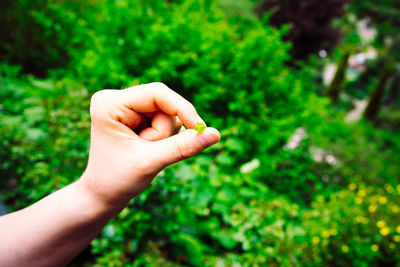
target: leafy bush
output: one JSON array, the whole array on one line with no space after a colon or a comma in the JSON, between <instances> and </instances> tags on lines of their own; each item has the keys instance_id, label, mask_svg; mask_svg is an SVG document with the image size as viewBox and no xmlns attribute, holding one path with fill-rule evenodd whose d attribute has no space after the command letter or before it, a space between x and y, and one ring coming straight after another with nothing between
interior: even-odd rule
<instances>
[{"instance_id":1,"label":"leafy bush","mask_svg":"<svg viewBox=\"0 0 400 267\"><path fill-rule=\"evenodd\" d=\"M87 111L89 107L89 98L86 90L78 83L68 80L38 80L34 78L18 76L17 68L1 65L0 98L4 99L1 105L0 120L1 148L0 157L2 162L0 173L9 179L2 181L1 194L13 201L12 206L16 208L21 208L68 184L80 176L86 165L88 152L90 119Z\"/></svg>"},{"instance_id":2,"label":"leafy bush","mask_svg":"<svg viewBox=\"0 0 400 267\"><path fill-rule=\"evenodd\" d=\"M79 178L86 165L89 141L89 98L92 93L103 88L119 88L152 81L162 81L193 102L208 124L221 129L222 141L202 154L164 170L147 190L135 199L107 225L97 239L92 242L90 250L71 265L118 266L235 266L302 266L392 264L400 261L395 251L399 249L398 212L399 194L398 189L399 135L376 129L366 122L345 125L341 111L330 108L329 101L316 95L312 66L296 72L287 66L289 45L280 39L286 30L278 30L246 16L228 18L212 1L122 1L93 1L93 10L69 0L66 8L58 2L50 4L60 15L53 17L42 11L37 11L53 24L66 17L79 23L66 27L66 31L79 40L79 46L58 47L63 38L51 34L56 47L67 51L67 59L56 54L53 62L63 62L59 65L48 64L48 78L40 79L20 73L21 68L4 63L0 65L0 175L7 178L0 181L0 195L11 209L19 209ZM32 47L26 54L38 53ZM44 34L38 40L47 40ZM25 72L31 70L23 64Z\"/></svg>"},{"instance_id":3,"label":"leafy bush","mask_svg":"<svg viewBox=\"0 0 400 267\"><path fill-rule=\"evenodd\" d=\"M89 31L86 27L86 21L79 17L81 16L79 8L84 8L86 13L90 6L91 13L97 10L92 7L94 1L88 1L77 3L74 1L54 1L40 0L36 1L18 0L5 0L0 3L0 9L2 13L0 17L0 22L3 26L0 30L0 60L10 62L14 64L20 64L25 72L32 73L41 77L45 77L49 70L65 68L73 57L78 55L83 46Z\"/></svg>"}]
</instances>

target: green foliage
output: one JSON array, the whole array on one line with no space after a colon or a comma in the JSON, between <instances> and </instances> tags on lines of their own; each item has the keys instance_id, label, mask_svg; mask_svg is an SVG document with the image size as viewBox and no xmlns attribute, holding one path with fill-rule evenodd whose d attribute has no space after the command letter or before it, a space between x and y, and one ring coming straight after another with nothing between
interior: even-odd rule
<instances>
[{"instance_id":1,"label":"green foliage","mask_svg":"<svg viewBox=\"0 0 400 267\"><path fill-rule=\"evenodd\" d=\"M37 1L21 0L5 0L0 3L0 9L2 13L0 17L0 24L3 25L0 30L0 60L22 65L24 71L41 76L45 76L48 70L59 68L65 68L68 64L71 58L82 49L87 31L85 21L81 19L78 7L88 9L94 1L86 1L78 4L74 1L51 1L41 0Z\"/></svg>"},{"instance_id":2,"label":"green foliage","mask_svg":"<svg viewBox=\"0 0 400 267\"><path fill-rule=\"evenodd\" d=\"M0 177L0 195L11 209L19 209L70 183L79 177L85 168L89 146L89 101L91 93L106 88L120 88L147 82L162 81L191 101L208 124L221 130L221 142L200 155L163 170L149 188L130 202L128 206L106 226L101 234L91 244L91 252L82 256L73 265L114 266L265 266L317 266L336 265L361 266L399 263L400 235L397 224L399 220L399 134L375 129L365 121L354 124L344 124L342 112L330 107L328 99L316 96L312 65L297 71L288 67L290 45L280 40L285 30L277 30L246 15L249 11L224 13L219 8L227 9L226 1L170 1L89 1L82 4L77 1L40 1L35 4L19 0L6 10L14 14L18 7L25 12L13 22L20 36L27 36L27 20L46 51L38 54L37 46L27 47L8 42L7 51L23 52L28 63L13 58L1 50L1 59L9 61L0 65ZM64 33L46 32L43 25L54 25L62 22ZM26 72L47 71L48 77L39 79L20 72ZM10 62L18 62L22 67L13 67ZM22 17L26 14L36 14L34 24L31 15Z\"/></svg>"},{"instance_id":3,"label":"green foliage","mask_svg":"<svg viewBox=\"0 0 400 267\"><path fill-rule=\"evenodd\" d=\"M218 263L224 263L223 267L238 264L245 266L303 266L324 266L328 265L351 266L369 266L379 259L382 264L392 265L399 261L397 253L400 245L400 228L398 222L399 213L400 187L395 188L388 184L382 190L351 183L348 190L344 190L330 195L327 199L319 195L309 209L299 210L298 206L291 205L285 201L278 199L260 204L251 203L245 208L252 210L252 214L264 214L257 221L257 237L252 248L240 256L230 253L222 257L209 257L210 265L214 266Z\"/></svg>"},{"instance_id":4,"label":"green foliage","mask_svg":"<svg viewBox=\"0 0 400 267\"><path fill-rule=\"evenodd\" d=\"M3 64L0 70L0 98L2 99L0 117L1 125L0 129L1 141L1 148L0 157L2 162L0 172L7 179L2 181L1 194L7 198L14 199L12 204L13 208L21 208L66 185L78 177L84 169L87 159L90 120L88 112L82 112L82 109L87 110L89 106L89 100L87 92L78 83L68 80L38 80L31 77L22 77L17 75L17 69Z\"/></svg>"}]
</instances>

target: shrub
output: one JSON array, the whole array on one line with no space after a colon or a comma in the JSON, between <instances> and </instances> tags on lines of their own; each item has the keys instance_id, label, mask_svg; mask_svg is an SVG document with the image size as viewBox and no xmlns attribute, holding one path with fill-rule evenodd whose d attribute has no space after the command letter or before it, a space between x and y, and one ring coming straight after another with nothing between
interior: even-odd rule
<instances>
[{"instance_id":1,"label":"shrub","mask_svg":"<svg viewBox=\"0 0 400 267\"><path fill-rule=\"evenodd\" d=\"M319 266L336 263L345 265L390 264L399 260L396 252L398 211L394 207L398 201L398 138L396 134L375 130L365 121L350 125L343 123L343 113L329 107L329 102L313 93L315 87L312 72L307 69L296 71L287 67L289 45L280 40L284 32L247 17L227 17L210 1L123 1L97 1L94 12L77 9L73 12L82 25L70 28L80 38L81 50L66 49L71 52L67 67L49 71L46 79L40 79L20 73L21 68L0 64L0 172L1 178L0 194L11 209L19 209L77 179L85 168L89 142L89 98L93 92L107 87L118 88L151 81L162 81L193 102L208 124L221 129L222 141L202 154L166 169L157 177L152 186L135 199L107 225L85 254L72 263L80 267L84 262L98 266L207 266L240 264L246 266ZM304 133L294 147L288 145L298 131ZM322 151L321 161L315 157L315 150ZM328 163L327 155L336 159L336 164ZM55 1L56 11L65 12Z\"/></svg>"}]
</instances>

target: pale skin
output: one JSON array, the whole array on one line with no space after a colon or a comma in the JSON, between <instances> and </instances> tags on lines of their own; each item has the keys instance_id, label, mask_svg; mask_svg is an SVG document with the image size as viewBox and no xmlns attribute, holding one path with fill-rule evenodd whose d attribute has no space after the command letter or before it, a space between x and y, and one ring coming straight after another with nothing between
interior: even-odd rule
<instances>
[{"instance_id":1,"label":"pale skin","mask_svg":"<svg viewBox=\"0 0 400 267\"><path fill-rule=\"evenodd\" d=\"M199 135L194 129L197 122L203 122L193 105L161 83L152 83L121 90L104 90L97 93L92 97L90 110L91 118L91 140L89 158L87 167L80 179L26 208L10 214L0 217L0 266L64 266L70 261L91 242L111 218L119 213L131 199L139 194L148 186L159 171L171 164L193 156L219 141L220 135L216 129L208 127ZM182 123L189 129L182 128Z\"/></svg>"}]
</instances>

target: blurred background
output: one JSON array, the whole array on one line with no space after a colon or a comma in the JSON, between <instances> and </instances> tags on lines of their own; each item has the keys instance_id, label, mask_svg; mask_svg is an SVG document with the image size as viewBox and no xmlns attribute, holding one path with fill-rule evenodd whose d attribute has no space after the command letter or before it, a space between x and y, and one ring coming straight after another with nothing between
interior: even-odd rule
<instances>
[{"instance_id":1,"label":"blurred background","mask_svg":"<svg viewBox=\"0 0 400 267\"><path fill-rule=\"evenodd\" d=\"M162 81L192 102L209 125L221 129L222 141L202 154L166 169L156 178L151 187L131 202L70 266L400 266L400 2L395 0L298 0L148 0L35 0L1 0L0 9L0 198L9 212L25 207L79 178L87 163L90 120L88 111L91 94L105 88L122 88L154 81Z\"/></svg>"}]
</instances>

